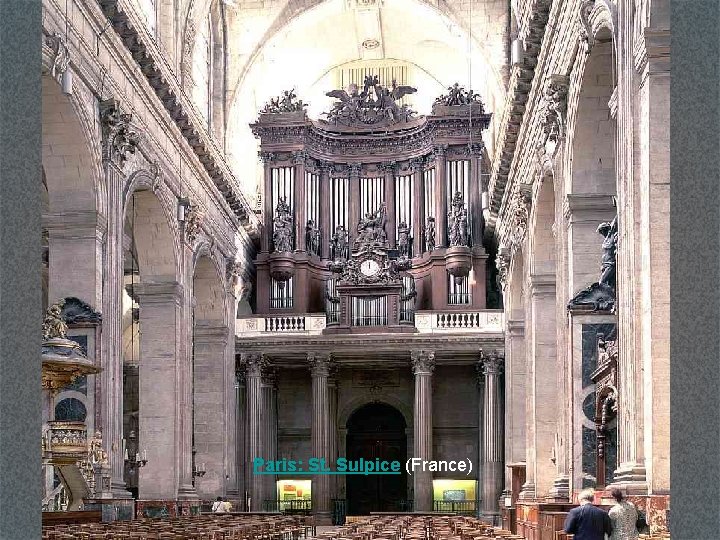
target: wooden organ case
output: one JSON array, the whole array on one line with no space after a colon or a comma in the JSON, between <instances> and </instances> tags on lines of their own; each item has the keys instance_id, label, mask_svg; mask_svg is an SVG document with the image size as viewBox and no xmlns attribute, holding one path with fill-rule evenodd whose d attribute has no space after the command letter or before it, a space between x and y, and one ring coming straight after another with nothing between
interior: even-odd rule
<instances>
[{"instance_id":1,"label":"wooden organ case","mask_svg":"<svg viewBox=\"0 0 720 540\"><path fill-rule=\"evenodd\" d=\"M488 254L483 246L483 155L482 131L489 126L491 115L486 113L478 96L456 85L437 99L429 116L417 116L399 100L416 89L405 86L382 87L376 77L368 76L362 87L355 85L326 94L337 99L326 119L312 120L306 115L305 106L291 91L269 102L251 128L260 141L260 158L265 165L262 192L263 228L261 247L255 261L257 271L256 314L327 313L327 332L414 331L414 310L477 310L486 308Z\"/></svg>"}]
</instances>

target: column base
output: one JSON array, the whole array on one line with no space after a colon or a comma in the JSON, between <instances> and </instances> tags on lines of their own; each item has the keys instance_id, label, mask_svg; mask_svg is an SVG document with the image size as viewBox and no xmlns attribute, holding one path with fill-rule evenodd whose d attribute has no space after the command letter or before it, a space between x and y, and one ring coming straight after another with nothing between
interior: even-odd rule
<instances>
[{"instance_id":1,"label":"column base","mask_svg":"<svg viewBox=\"0 0 720 540\"><path fill-rule=\"evenodd\" d=\"M199 500L199 496L194 486L190 485L181 485L178 490L177 499L180 500Z\"/></svg>"},{"instance_id":2,"label":"column base","mask_svg":"<svg viewBox=\"0 0 720 540\"><path fill-rule=\"evenodd\" d=\"M530 482L526 482L522 487L518 498L522 500L534 500L536 497L536 487L534 483Z\"/></svg>"},{"instance_id":3,"label":"column base","mask_svg":"<svg viewBox=\"0 0 720 540\"><path fill-rule=\"evenodd\" d=\"M123 500L124 499L133 499L132 493L128 491L126 485L124 481L117 482L112 480L111 485L111 490L113 499Z\"/></svg>"},{"instance_id":4,"label":"column base","mask_svg":"<svg viewBox=\"0 0 720 540\"><path fill-rule=\"evenodd\" d=\"M606 490L617 488L630 495L644 495L648 493L648 486L645 466L634 463L624 463L615 471L613 481L610 485L607 486Z\"/></svg>"},{"instance_id":5,"label":"column base","mask_svg":"<svg viewBox=\"0 0 720 540\"><path fill-rule=\"evenodd\" d=\"M481 511L479 517L482 520L494 526L498 526L501 525L501 518L499 513L493 512Z\"/></svg>"},{"instance_id":6,"label":"column base","mask_svg":"<svg viewBox=\"0 0 720 540\"><path fill-rule=\"evenodd\" d=\"M120 498L118 499L84 499L84 506L85 510L97 510L101 511L101 516L102 522L123 521L133 520L135 516L135 503L134 499Z\"/></svg>"},{"instance_id":7,"label":"column base","mask_svg":"<svg viewBox=\"0 0 720 540\"><path fill-rule=\"evenodd\" d=\"M553 484L546 499L551 502L568 502L570 498L570 483L569 476L565 475L560 475L553 480Z\"/></svg>"}]
</instances>

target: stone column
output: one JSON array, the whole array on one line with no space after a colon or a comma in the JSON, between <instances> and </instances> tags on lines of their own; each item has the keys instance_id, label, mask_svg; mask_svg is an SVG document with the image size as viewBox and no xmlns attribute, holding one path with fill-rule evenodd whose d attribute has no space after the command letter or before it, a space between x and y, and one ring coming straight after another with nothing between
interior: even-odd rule
<instances>
[{"instance_id":1,"label":"stone column","mask_svg":"<svg viewBox=\"0 0 720 540\"><path fill-rule=\"evenodd\" d=\"M439 145L434 147L435 163L435 209L436 231L436 247L447 247L448 243L447 234L447 191L446 168L446 157L447 145Z\"/></svg>"},{"instance_id":2,"label":"stone column","mask_svg":"<svg viewBox=\"0 0 720 540\"><path fill-rule=\"evenodd\" d=\"M482 370L484 381L482 431L483 460L482 465L482 516L493 523L499 523L499 500L503 486L503 413L502 394L499 374L502 364L502 359L496 351L488 354L482 354Z\"/></svg>"},{"instance_id":3,"label":"stone column","mask_svg":"<svg viewBox=\"0 0 720 540\"><path fill-rule=\"evenodd\" d=\"M180 340L178 334L182 319L183 290L178 282L136 283L135 290L140 308L140 329L142 336L140 343L139 390L140 394L139 443L141 452L147 452L147 465L139 470L139 495L144 499L175 500L178 494L180 475L178 470L183 436L178 411L178 396L182 391L182 368L179 364L180 350Z\"/></svg>"},{"instance_id":4,"label":"stone column","mask_svg":"<svg viewBox=\"0 0 720 540\"><path fill-rule=\"evenodd\" d=\"M331 439L329 380L331 358L326 354L308 353L308 359L312 380L312 417L311 434L312 456L321 459L325 459L325 463L328 468L332 465L330 455ZM331 521L330 494L330 475L319 474L313 476L312 485L312 508L317 524L329 525Z\"/></svg>"},{"instance_id":5,"label":"stone column","mask_svg":"<svg viewBox=\"0 0 720 540\"><path fill-rule=\"evenodd\" d=\"M412 227L413 235L413 244L412 255L415 257L422 255L424 243L424 227L425 205L424 166L424 160L421 158L411 160L411 169L413 172L413 223L408 225Z\"/></svg>"},{"instance_id":6,"label":"stone column","mask_svg":"<svg viewBox=\"0 0 720 540\"><path fill-rule=\"evenodd\" d=\"M332 195L330 176L329 175L331 164L322 161L317 164L320 172L320 217L321 247L322 258L326 259L330 258L330 238L334 231L331 230Z\"/></svg>"},{"instance_id":7,"label":"stone column","mask_svg":"<svg viewBox=\"0 0 720 540\"><path fill-rule=\"evenodd\" d=\"M414 457L426 460L432 460L432 432L433 428L432 417L432 375L435 364L435 355L433 351L416 350L411 352L411 360L413 372L415 376L414 421ZM415 471L413 475L415 511L433 511L433 496L432 473L428 471Z\"/></svg>"},{"instance_id":8,"label":"stone column","mask_svg":"<svg viewBox=\"0 0 720 540\"><path fill-rule=\"evenodd\" d=\"M134 149L137 144L130 124L131 116L120 109L119 103L113 98L100 103L99 107L102 138L103 162L107 193L107 229L105 241L104 266L102 289L102 312L104 316L101 340L101 363L103 370L99 376L101 384L101 396L98 404L104 441L112 472L111 486L114 496L120 498L131 498L130 493L126 490L124 480L123 429L123 379L122 332L123 256L124 204L123 190L126 180L123 170L128 152Z\"/></svg>"},{"instance_id":9,"label":"stone column","mask_svg":"<svg viewBox=\"0 0 720 540\"><path fill-rule=\"evenodd\" d=\"M246 371L246 388L247 420L246 443L247 453L245 458L246 488L251 501L249 511L262 511L263 491L263 476L253 473L253 460L257 457L266 458L264 444L262 420L264 416L262 394L262 373L267 364L266 359L260 353L241 353L241 361Z\"/></svg>"},{"instance_id":10,"label":"stone column","mask_svg":"<svg viewBox=\"0 0 720 540\"><path fill-rule=\"evenodd\" d=\"M265 455L260 456L267 460L275 460L277 457L277 390L276 381L277 371L270 365L264 372L261 381L261 386L263 413L261 418L262 424L262 429L263 447L265 450ZM261 477L263 480L263 501L268 500L272 501L277 499L276 486L276 475L265 475Z\"/></svg>"},{"instance_id":11,"label":"stone column","mask_svg":"<svg viewBox=\"0 0 720 540\"><path fill-rule=\"evenodd\" d=\"M386 232L390 249L394 248L396 244L397 228L395 202L395 176L396 166L395 162L387 162L382 164L381 170L384 172L384 199L387 206L387 221Z\"/></svg>"},{"instance_id":12,"label":"stone column","mask_svg":"<svg viewBox=\"0 0 720 540\"><path fill-rule=\"evenodd\" d=\"M294 203L295 235L295 249L301 251L306 251L305 229L307 224L307 207L306 194L305 171L305 165L306 153L302 151L293 152L294 178Z\"/></svg>"},{"instance_id":13,"label":"stone column","mask_svg":"<svg viewBox=\"0 0 720 540\"><path fill-rule=\"evenodd\" d=\"M264 232L261 236L261 251L266 252L270 252L272 233L272 229L274 209L272 199L272 163L275 159L275 154L268 152L260 152L259 157L264 165L263 190L262 196L263 198L263 220Z\"/></svg>"},{"instance_id":14,"label":"stone column","mask_svg":"<svg viewBox=\"0 0 720 540\"><path fill-rule=\"evenodd\" d=\"M248 492L248 486L246 483L246 476L245 472L248 461L247 455L247 410L246 373L239 361L237 361L235 375L236 381L235 383L237 399L236 404L236 436L235 471L237 482L237 489L239 498L243 501L239 510L249 510L245 505L247 500Z\"/></svg>"},{"instance_id":15,"label":"stone column","mask_svg":"<svg viewBox=\"0 0 720 540\"><path fill-rule=\"evenodd\" d=\"M348 223L349 243L351 247L357 235L357 228L361 215L361 201L360 182L361 164L351 164L348 166L349 180L349 208Z\"/></svg>"},{"instance_id":16,"label":"stone column","mask_svg":"<svg viewBox=\"0 0 720 540\"><path fill-rule=\"evenodd\" d=\"M525 442L526 416L526 362L524 320L507 319L505 341L506 345L505 374L505 420L504 424L505 440L505 464L523 462L526 456ZM512 488L512 471L506 467L505 476L505 489L503 495L509 498Z\"/></svg>"},{"instance_id":17,"label":"stone column","mask_svg":"<svg viewBox=\"0 0 720 540\"><path fill-rule=\"evenodd\" d=\"M328 382L329 408L329 439L328 443L329 449L329 466L334 467L338 456L338 434L337 403L338 399L337 364L331 363ZM332 511L332 500L338 497L338 476L330 476L330 488L331 510Z\"/></svg>"},{"instance_id":18,"label":"stone column","mask_svg":"<svg viewBox=\"0 0 720 540\"><path fill-rule=\"evenodd\" d=\"M530 279L530 293L529 312L530 330L527 343L528 374L526 422L529 436L526 449L526 483L521 494L523 498L545 497L549 495L556 472L551 460L557 429L557 421L561 412L557 404L557 397L559 390L556 374L557 358L556 344L557 336L555 318L555 274L531 274Z\"/></svg>"},{"instance_id":19,"label":"stone column","mask_svg":"<svg viewBox=\"0 0 720 540\"><path fill-rule=\"evenodd\" d=\"M225 350L230 332L228 326L217 326L201 321L196 321L194 331L194 357L193 361L194 371L194 403L195 465L200 468L203 463L206 474L195 479L195 486L198 494L202 499L212 500L219 494L225 494L225 443L226 435L232 427L225 414L225 404L234 397L226 395L224 362ZM220 409L217 404L223 405Z\"/></svg>"}]
</instances>

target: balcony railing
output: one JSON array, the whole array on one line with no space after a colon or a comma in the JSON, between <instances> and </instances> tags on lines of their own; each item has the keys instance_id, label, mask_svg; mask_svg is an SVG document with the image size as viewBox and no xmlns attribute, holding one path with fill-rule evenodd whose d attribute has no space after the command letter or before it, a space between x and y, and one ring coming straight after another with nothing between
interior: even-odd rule
<instances>
[{"instance_id":1,"label":"balcony railing","mask_svg":"<svg viewBox=\"0 0 720 540\"><path fill-rule=\"evenodd\" d=\"M270 512L297 513L309 513L312 509L312 501L309 499L296 499L292 500L265 500L263 504L263 510Z\"/></svg>"},{"instance_id":2,"label":"balcony railing","mask_svg":"<svg viewBox=\"0 0 720 540\"><path fill-rule=\"evenodd\" d=\"M455 311L441 312L419 311L414 314L415 326L420 334L435 333L445 334L450 333L501 333L504 329L504 320L503 313L498 310L485 310L483 311ZM240 337L253 337L267 335L321 335L327 324L327 317L323 312L313 314L292 314L272 316L253 316L236 319L236 335Z\"/></svg>"},{"instance_id":3,"label":"balcony railing","mask_svg":"<svg viewBox=\"0 0 720 540\"><path fill-rule=\"evenodd\" d=\"M476 501L472 500L454 500L450 501L446 500L434 500L433 510L437 512L448 512L460 514L474 515L476 511Z\"/></svg>"}]
</instances>

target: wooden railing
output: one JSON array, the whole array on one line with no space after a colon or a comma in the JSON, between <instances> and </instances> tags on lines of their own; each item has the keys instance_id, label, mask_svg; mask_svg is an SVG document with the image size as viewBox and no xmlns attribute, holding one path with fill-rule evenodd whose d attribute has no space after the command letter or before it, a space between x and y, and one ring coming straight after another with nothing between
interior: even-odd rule
<instances>
[{"instance_id":1,"label":"wooden railing","mask_svg":"<svg viewBox=\"0 0 720 540\"><path fill-rule=\"evenodd\" d=\"M476 511L476 501L472 500L435 500L433 503L433 509L437 512L448 512L460 514L474 515Z\"/></svg>"}]
</instances>

